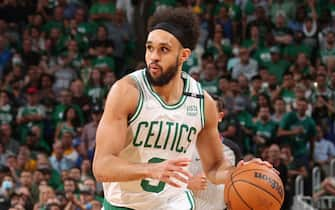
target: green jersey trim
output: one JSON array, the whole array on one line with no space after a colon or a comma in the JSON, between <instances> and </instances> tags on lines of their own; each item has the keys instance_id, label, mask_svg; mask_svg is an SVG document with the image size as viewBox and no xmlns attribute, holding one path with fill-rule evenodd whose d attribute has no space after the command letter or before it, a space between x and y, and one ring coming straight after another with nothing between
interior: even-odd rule
<instances>
[{"instance_id":1,"label":"green jersey trim","mask_svg":"<svg viewBox=\"0 0 335 210\"><path fill-rule=\"evenodd\" d=\"M149 90L149 91L156 99L162 106L164 108L170 110L176 109L183 105L186 100L187 97L184 95L182 95L178 102L176 104L170 105L165 103L161 98L152 88L147 79L145 72L145 70L143 70L142 73L143 79L145 84ZM189 90L190 84L189 78L186 78L186 82L185 86L184 91L188 92Z\"/></svg>"},{"instance_id":2,"label":"green jersey trim","mask_svg":"<svg viewBox=\"0 0 335 210\"><path fill-rule=\"evenodd\" d=\"M104 210L134 210L126 207L121 207L115 206L111 204L105 199L104 198L103 206Z\"/></svg>"},{"instance_id":3,"label":"green jersey trim","mask_svg":"<svg viewBox=\"0 0 335 210\"><path fill-rule=\"evenodd\" d=\"M128 124L130 124L136 120L140 113L142 109L143 105L144 98L142 90L140 86L140 84L136 77L134 76L131 77L136 81L134 82L136 82L139 89L140 96L139 99L135 112L128 121Z\"/></svg>"},{"instance_id":4,"label":"green jersey trim","mask_svg":"<svg viewBox=\"0 0 335 210\"><path fill-rule=\"evenodd\" d=\"M200 83L197 83L197 88L198 88L199 94L202 94L204 97L200 98L200 116L201 116L201 124L203 129L205 124L204 99L205 96L204 96L204 92L203 89L201 87Z\"/></svg>"},{"instance_id":5,"label":"green jersey trim","mask_svg":"<svg viewBox=\"0 0 335 210\"><path fill-rule=\"evenodd\" d=\"M190 210L194 210L195 208L195 203L194 198L191 192L189 191L185 191L189 202L190 204Z\"/></svg>"}]
</instances>

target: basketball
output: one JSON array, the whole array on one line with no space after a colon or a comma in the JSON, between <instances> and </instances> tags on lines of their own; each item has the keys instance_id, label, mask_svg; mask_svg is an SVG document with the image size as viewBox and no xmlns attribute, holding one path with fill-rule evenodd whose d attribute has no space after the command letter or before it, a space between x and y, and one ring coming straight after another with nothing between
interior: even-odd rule
<instances>
[{"instance_id":1,"label":"basketball","mask_svg":"<svg viewBox=\"0 0 335 210\"><path fill-rule=\"evenodd\" d=\"M248 210L252 209L257 210L278 210L281 208L284 198L284 187L282 182L279 176L271 169L263 165L255 163L251 163L241 166L231 174L230 180L226 184L224 194L225 201L229 210Z\"/></svg>"}]
</instances>

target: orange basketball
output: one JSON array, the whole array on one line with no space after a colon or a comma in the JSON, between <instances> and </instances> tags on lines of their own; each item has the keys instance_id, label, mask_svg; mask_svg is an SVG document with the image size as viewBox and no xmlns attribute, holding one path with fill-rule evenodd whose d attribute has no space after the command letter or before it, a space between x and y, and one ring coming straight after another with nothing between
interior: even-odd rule
<instances>
[{"instance_id":1,"label":"orange basketball","mask_svg":"<svg viewBox=\"0 0 335 210\"><path fill-rule=\"evenodd\" d=\"M255 163L250 163L243 166L241 166L231 174L230 180L228 182L225 187L224 195L225 201L229 210L248 210L252 209L257 210L278 210L281 208L284 198L284 187L282 182L279 176L271 169L265 166Z\"/></svg>"}]
</instances>

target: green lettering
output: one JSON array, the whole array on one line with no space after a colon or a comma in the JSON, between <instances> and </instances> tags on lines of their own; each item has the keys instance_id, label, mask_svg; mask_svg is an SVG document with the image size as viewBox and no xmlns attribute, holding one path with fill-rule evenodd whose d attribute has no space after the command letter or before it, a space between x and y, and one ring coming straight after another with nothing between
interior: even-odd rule
<instances>
[{"instance_id":1,"label":"green lettering","mask_svg":"<svg viewBox=\"0 0 335 210\"><path fill-rule=\"evenodd\" d=\"M158 133L154 146L154 148L158 148L157 149L161 148L161 145L158 145L159 140L161 135L162 127L162 123L164 122L160 121L159 125L159 129Z\"/></svg>"},{"instance_id":2,"label":"green lettering","mask_svg":"<svg viewBox=\"0 0 335 210\"><path fill-rule=\"evenodd\" d=\"M171 127L172 127L174 123L172 122L166 122L167 128L168 126L167 130L167 134L165 140L164 146L163 149L166 149L167 145L170 135L171 131Z\"/></svg>"},{"instance_id":3,"label":"green lettering","mask_svg":"<svg viewBox=\"0 0 335 210\"><path fill-rule=\"evenodd\" d=\"M138 143L137 141L140 130L141 130L141 126L143 125L144 127L148 127L149 123L145 121L143 121L139 123L134 137L133 144L135 147L138 147L142 145L143 141L141 139Z\"/></svg>"},{"instance_id":4,"label":"green lettering","mask_svg":"<svg viewBox=\"0 0 335 210\"><path fill-rule=\"evenodd\" d=\"M188 126L184 124L182 124L180 128L179 135L177 143L176 150L178 152L183 152L184 148L183 146L179 147L180 141L182 137L183 131L184 128L186 132L189 130Z\"/></svg>"},{"instance_id":5,"label":"green lettering","mask_svg":"<svg viewBox=\"0 0 335 210\"><path fill-rule=\"evenodd\" d=\"M176 123L175 133L172 144L170 148L171 151L175 150L174 149L175 144L177 137L179 125L179 123Z\"/></svg>"},{"instance_id":6,"label":"green lettering","mask_svg":"<svg viewBox=\"0 0 335 210\"><path fill-rule=\"evenodd\" d=\"M188 145L191 144L192 140L191 135L193 132L193 135L196 134L197 131L196 128L192 127L189 129L187 140L188 141ZM185 154L187 151L188 146L187 146L184 151Z\"/></svg>"},{"instance_id":7,"label":"green lettering","mask_svg":"<svg viewBox=\"0 0 335 210\"><path fill-rule=\"evenodd\" d=\"M152 147L151 143L150 145L149 143L150 137L154 136L154 132L152 132L153 130L153 126L156 124L158 124L158 121L152 121L150 124L149 130L148 132L144 146L145 147Z\"/></svg>"}]
</instances>

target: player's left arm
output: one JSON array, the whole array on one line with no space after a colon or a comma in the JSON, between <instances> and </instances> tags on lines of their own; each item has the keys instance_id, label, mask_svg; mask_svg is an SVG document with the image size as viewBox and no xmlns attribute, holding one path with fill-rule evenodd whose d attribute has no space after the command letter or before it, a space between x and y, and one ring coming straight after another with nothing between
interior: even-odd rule
<instances>
[{"instance_id":1,"label":"player's left arm","mask_svg":"<svg viewBox=\"0 0 335 210\"><path fill-rule=\"evenodd\" d=\"M197 147L200 157L203 169L208 179L214 184L220 184L224 183L229 174L233 171L235 167L230 164L229 160L224 157L222 150L222 145L219 134L217 126L218 126L218 112L216 104L214 100L205 92L205 123L204 127L200 132L198 136L197 143Z\"/></svg>"}]
</instances>

